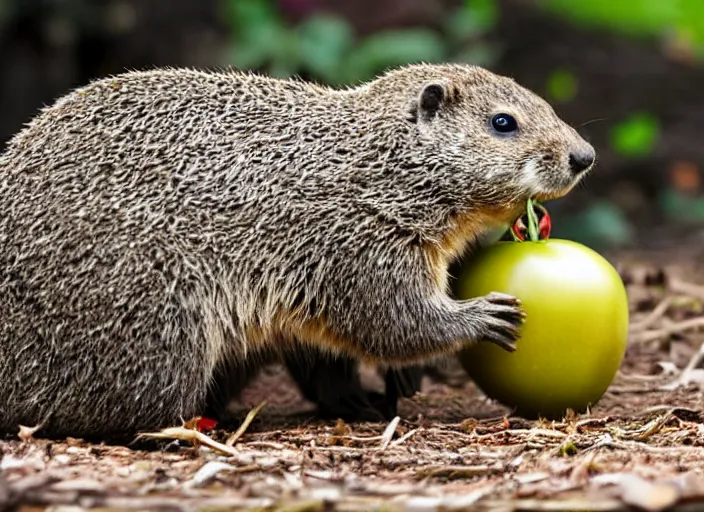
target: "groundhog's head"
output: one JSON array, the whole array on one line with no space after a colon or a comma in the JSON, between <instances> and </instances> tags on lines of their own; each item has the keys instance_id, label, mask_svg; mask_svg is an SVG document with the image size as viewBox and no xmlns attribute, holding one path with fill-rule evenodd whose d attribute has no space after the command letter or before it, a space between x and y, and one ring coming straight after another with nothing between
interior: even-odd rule
<instances>
[{"instance_id":1,"label":"groundhog's head","mask_svg":"<svg viewBox=\"0 0 704 512\"><path fill-rule=\"evenodd\" d=\"M394 78L408 87L409 95L406 99L407 121L415 125L414 133L428 159L437 160L437 164L453 173L453 179L458 185L463 182L469 187L468 194L485 185L487 191L497 194L492 197L474 193L478 200L522 202L528 197L544 200L560 197L569 192L594 165L596 151L575 130L560 119L550 105L539 96L519 85L512 79L494 74L482 68L458 65L408 67Z\"/></svg>"}]
</instances>

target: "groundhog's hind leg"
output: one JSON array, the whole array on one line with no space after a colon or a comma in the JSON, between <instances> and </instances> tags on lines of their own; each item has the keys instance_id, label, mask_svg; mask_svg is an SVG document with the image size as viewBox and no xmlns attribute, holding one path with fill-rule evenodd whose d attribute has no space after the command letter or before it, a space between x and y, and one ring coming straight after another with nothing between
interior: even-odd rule
<instances>
[{"instance_id":1,"label":"groundhog's hind leg","mask_svg":"<svg viewBox=\"0 0 704 512\"><path fill-rule=\"evenodd\" d=\"M359 364L356 360L343 356L336 357L312 350L301 349L287 352L284 356L284 362L291 376L295 381L306 398L317 405L319 416L326 418L339 418L349 421L380 421L392 419L397 413L398 398L411 396L420 390L420 384L423 373L421 367L410 367L387 370L385 374L386 393L365 389L361 381Z\"/></svg>"},{"instance_id":2,"label":"groundhog's hind leg","mask_svg":"<svg viewBox=\"0 0 704 512\"><path fill-rule=\"evenodd\" d=\"M342 419L348 421L383 421L387 416L373 405L380 399L381 395L363 388L360 378L358 365L353 359L346 357L336 357L310 350L301 349L286 352L283 357L285 366L305 397L317 406L317 415L323 418Z\"/></svg>"},{"instance_id":3,"label":"groundhog's hind leg","mask_svg":"<svg viewBox=\"0 0 704 512\"><path fill-rule=\"evenodd\" d=\"M410 398L421 390L422 379L425 374L425 367L420 365L414 365L405 367L388 369L385 376L386 392L385 400L389 405L393 405L393 413L395 416L397 409L397 403L400 398Z\"/></svg>"},{"instance_id":4,"label":"groundhog's hind leg","mask_svg":"<svg viewBox=\"0 0 704 512\"><path fill-rule=\"evenodd\" d=\"M220 362L216 367L209 385L206 402L205 416L223 422L227 423L230 418L228 412L228 407L231 401L237 399L248 385L259 373L264 366L275 361L275 355L262 352L251 356L244 360L238 360L234 358Z\"/></svg>"}]
</instances>

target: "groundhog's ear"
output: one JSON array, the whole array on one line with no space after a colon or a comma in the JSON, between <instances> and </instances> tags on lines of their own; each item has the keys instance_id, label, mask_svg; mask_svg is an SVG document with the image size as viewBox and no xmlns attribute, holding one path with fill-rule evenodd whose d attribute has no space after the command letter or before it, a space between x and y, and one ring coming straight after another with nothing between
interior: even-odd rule
<instances>
[{"instance_id":1,"label":"groundhog's ear","mask_svg":"<svg viewBox=\"0 0 704 512\"><path fill-rule=\"evenodd\" d=\"M420 118L424 120L432 120L443 107L457 100L455 88L449 84L439 81L425 84L422 88L416 102L411 106L409 120L415 122Z\"/></svg>"}]
</instances>

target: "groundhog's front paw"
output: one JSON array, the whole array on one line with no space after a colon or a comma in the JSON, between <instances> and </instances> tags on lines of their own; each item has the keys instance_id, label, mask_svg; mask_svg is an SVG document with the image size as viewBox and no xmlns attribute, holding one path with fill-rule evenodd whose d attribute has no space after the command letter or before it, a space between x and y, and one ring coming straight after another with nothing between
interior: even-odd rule
<instances>
[{"instance_id":1,"label":"groundhog's front paw","mask_svg":"<svg viewBox=\"0 0 704 512\"><path fill-rule=\"evenodd\" d=\"M504 349L511 352L516 350L516 341L520 335L519 330L525 320L526 315L518 298L502 293L493 292L483 297L476 299L478 308L481 313L481 319L479 323L480 334L478 341L494 343Z\"/></svg>"}]
</instances>

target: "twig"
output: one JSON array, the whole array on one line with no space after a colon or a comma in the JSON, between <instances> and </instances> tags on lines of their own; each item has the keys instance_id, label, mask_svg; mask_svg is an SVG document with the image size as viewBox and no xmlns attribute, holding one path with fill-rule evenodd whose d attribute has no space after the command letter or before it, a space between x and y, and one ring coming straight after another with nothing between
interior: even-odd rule
<instances>
[{"instance_id":1,"label":"twig","mask_svg":"<svg viewBox=\"0 0 704 512\"><path fill-rule=\"evenodd\" d=\"M684 281L678 278L671 278L668 283L668 287L671 292L689 296L704 302L704 286L697 284Z\"/></svg>"},{"instance_id":2,"label":"twig","mask_svg":"<svg viewBox=\"0 0 704 512\"><path fill-rule=\"evenodd\" d=\"M612 420L612 416L606 416L604 417L596 417L588 418L577 421L574 425L577 430L585 428L602 428L606 425Z\"/></svg>"},{"instance_id":3,"label":"twig","mask_svg":"<svg viewBox=\"0 0 704 512\"><path fill-rule=\"evenodd\" d=\"M662 385L659 389L667 391L671 391L689 383L689 376L694 370L704 359L704 342L690 360L687 365L675 380L668 384Z\"/></svg>"},{"instance_id":4,"label":"twig","mask_svg":"<svg viewBox=\"0 0 704 512\"><path fill-rule=\"evenodd\" d=\"M265 400L258 405L248 413L243 422L237 430L237 431L230 436L227 440L225 444L230 447L234 445L244 433L254 419L264 406L266 405L267 401Z\"/></svg>"},{"instance_id":5,"label":"twig","mask_svg":"<svg viewBox=\"0 0 704 512\"><path fill-rule=\"evenodd\" d=\"M315 447L315 450L323 452L324 451L346 453L366 453L367 449L359 447L345 446L330 446L320 445Z\"/></svg>"},{"instance_id":6,"label":"twig","mask_svg":"<svg viewBox=\"0 0 704 512\"><path fill-rule=\"evenodd\" d=\"M337 436L338 438L350 441L361 442L372 442L383 441L384 437L383 435L377 435L375 436L364 437L354 436Z\"/></svg>"},{"instance_id":7,"label":"twig","mask_svg":"<svg viewBox=\"0 0 704 512\"><path fill-rule=\"evenodd\" d=\"M484 476L493 472L496 471L496 468L485 465L466 466L450 465L443 465L439 466L432 466L421 468L416 471L415 476L420 478L431 477L444 477L449 479L468 478L479 476Z\"/></svg>"},{"instance_id":8,"label":"twig","mask_svg":"<svg viewBox=\"0 0 704 512\"><path fill-rule=\"evenodd\" d=\"M673 417L671 413L669 413L664 415L649 422L637 436L636 439L642 441L647 439L660 432L663 428Z\"/></svg>"},{"instance_id":9,"label":"twig","mask_svg":"<svg viewBox=\"0 0 704 512\"><path fill-rule=\"evenodd\" d=\"M698 317L674 323L663 328L645 331L637 334L632 341L635 343L648 343L674 334L693 329L704 327L704 316L702 317Z\"/></svg>"},{"instance_id":10,"label":"twig","mask_svg":"<svg viewBox=\"0 0 704 512\"><path fill-rule=\"evenodd\" d=\"M614 448L618 447L614 441L611 435L607 433L602 437L598 439L596 443L583 449L581 453L584 453L595 450L605 447Z\"/></svg>"},{"instance_id":11,"label":"twig","mask_svg":"<svg viewBox=\"0 0 704 512\"><path fill-rule=\"evenodd\" d=\"M190 442L194 444L202 444L222 454L232 456L237 456L238 452L232 448L233 445L245 431L254 418L267 402L263 400L256 408L249 412L239 429L229 438L225 444L219 443L208 436L197 430L184 427L173 427L164 429L160 432L146 433L139 434L136 438L176 439Z\"/></svg>"},{"instance_id":12,"label":"twig","mask_svg":"<svg viewBox=\"0 0 704 512\"><path fill-rule=\"evenodd\" d=\"M522 432L528 434L527 439L531 440L535 437L543 436L546 437L559 438L563 438L568 437L568 434L560 431L541 428L534 428L529 430L521 429L510 430L511 433L515 433Z\"/></svg>"},{"instance_id":13,"label":"twig","mask_svg":"<svg viewBox=\"0 0 704 512\"><path fill-rule=\"evenodd\" d=\"M619 369L617 372L617 376L619 380L637 382L641 383L645 383L660 380L664 377L660 374L652 375L636 374L634 373L628 374Z\"/></svg>"},{"instance_id":14,"label":"twig","mask_svg":"<svg viewBox=\"0 0 704 512\"><path fill-rule=\"evenodd\" d=\"M183 427L174 427L164 429L160 432L150 433L140 433L137 438L177 439L194 443L200 443L207 446L215 451L226 455L235 456L239 453L231 447L218 442L204 434L196 430L190 429Z\"/></svg>"},{"instance_id":15,"label":"twig","mask_svg":"<svg viewBox=\"0 0 704 512\"><path fill-rule=\"evenodd\" d=\"M618 438L623 439L628 439L640 441L646 440L661 431L668 422L674 417L671 411L672 409L666 413L661 415L650 421L641 427L633 431L626 431L622 429L614 427L611 430L616 433Z\"/></svg>"},{"instance_id":16,"label":"twig","mask_svg":"<svg viewBox=\"0 0 704 512\"><path fill-rule=\"evenodd\" d=\"M247 447L265 448L269 448L275 450L282 450L286 448L284 444L268 441L248 441L246 444Z\"/></svg>"},{"instance_id":17,"label":"twig","mask_svg":"<svg viewBox=\"0 0 704 512\"><path fill-rule=\"evenodd\" d=\"M408 432L398 439L391 442L392 447L393 446L397 446L402 444L411 437L419 431L421 429L413 429Z\"/></svg>"},{"instance_id":18,"label":"twig","mask_svg":"<svg viewBox=\"0 0 704 512\"><path fill-rule=\"evenodd\" d=\"M665 314L674 301L676 297L672 296L668 296L661 301L644 319L638 322L634 322L629 329L631 333L639 333L646 330L650 327Z\"/></svg>"},{"instance_id":19,"label":"twig","mask_svg":"<svg viewBox=\"0 0 704 512\"><path fill-rule=\"evenodd\" d=\"M382 441L379 448L383 451L387 448L397 428L400 421L400 417L396 416L389 424L386 428L382 435Z\"/></svg>"},{"instance_id":20,"label":"twig","mask_svg":"<svg viewBox=\"0 0 704 512\"><path fill-rule=\"evenodd\" d=\"M659 388L655 388L647 386L638 387L632 386L613 386L608 389L608 393L616 395L631 394L644 394L659 390Z\"/></svg>"},{"instance_id":21,"label":"twig","mask_svg":"<svg viewBox=\"0 0 704 512\"><path fill-rule=\"evenodd\" d=\"M561 512L567 510L579 510L587 512L618 512L623 510L623 503L617 499L604 498L597 501L592 498L589 499L571 498L569 499L523 499L511 500L508 504L504 501L497 500L485 501L484 505L487 510L520 510L528 512Z\"/></svg>"}]
</instances>

